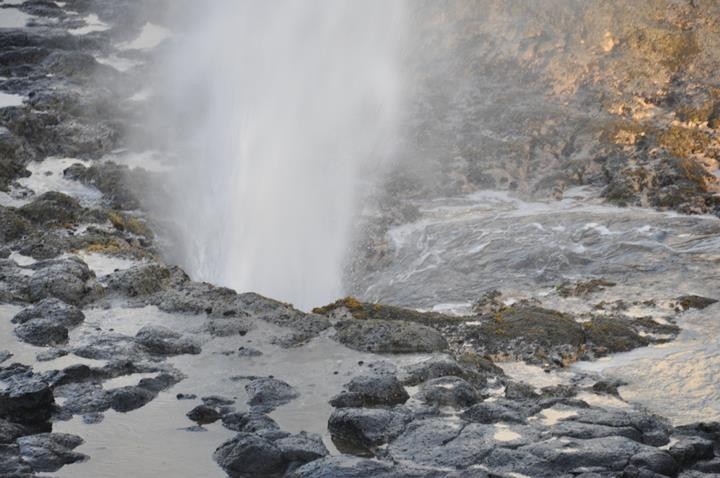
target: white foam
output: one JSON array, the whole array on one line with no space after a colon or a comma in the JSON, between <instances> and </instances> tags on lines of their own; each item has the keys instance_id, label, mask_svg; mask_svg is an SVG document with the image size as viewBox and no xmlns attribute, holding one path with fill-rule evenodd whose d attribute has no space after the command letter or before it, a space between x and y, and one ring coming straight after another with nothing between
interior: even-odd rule
<instances>
[{"instance_id":1,"label":"white foam","mask_svg":"<svg viewBox=\"0 0 720 478\"><path fill-rule=\"evenodd\" d=\"M63 173L65 169L74 164L79 163L89 167L89 162L71 158L58 158L50 157L41 162L31 162L26 168L31 172L31 176L19 179L17 183L33 191L37 195L52 191L60 192L76 198L82 204L87 206L92 205L96 205L102 198L102 193L96 189L85 185L77 181L65 178ZM35 198L31 197L21 201L25 203L32 201Z\"/></svg>"},{"instance_id":2,"label":"white foam","mask_svg":"<svg viewBox=\"0 0 720 478\"><path fill-rule=\"evenodd\" d=\"M134 60L113 55L110 55L106 57L96 57L96 60L100 63L111 67L121 72L124 72L132 68L141 64L141 62Z\"/></svg>"},{"instance_id":3,"label":"white foam","mask_svg":"<svg viewBox=\"0 0 720 478\"><path fill-rule=\"evenodd\" d=\"M469 314L473 305L469 302L460 302L458 303L443 303L437 304L432 307L431 311L439 313L460 316L464 316Z\"/></svg>"},{"instance_id":4,"label":"white foam","mask_svg":"<svg viewBox=\"0 0 720 478\"><path fill-rule=\"evenodd\" d=\"M91 14L83 19L86 24L85 26L73 29L68 30L70 34L77 35L84 35L95 32L99 32L108 30L110 28L108 24L102 22L96 14Z\"/></svg>"},{"instance_id":5,"label":"white foam","mask_svg":"<svg viewBox=\"0 0 720 478\"><path fill-rule=\"evenodd\" d=\"M132 41L118 45L119 49L124 50L146 50L154 48L168 38L172 36L172 32L164 27L148 22L143 27L138 37Z\"/></svg>"}]
</instances>

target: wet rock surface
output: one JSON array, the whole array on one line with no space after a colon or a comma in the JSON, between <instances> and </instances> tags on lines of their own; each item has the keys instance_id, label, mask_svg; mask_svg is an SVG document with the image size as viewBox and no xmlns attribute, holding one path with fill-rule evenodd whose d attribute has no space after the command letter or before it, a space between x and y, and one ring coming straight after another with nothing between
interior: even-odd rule
<instances>
[{"instance_id":1,"label":"wet rock surface","mask_svg":"<svg viewBox=\"0 0 720 478\"><path fill-rule=\"evenodd\" d=\"M329 455L328 451L320 437L303 432L294 435L281 431L277 424L268 416L258 412L232 413L223 416L223 425L239 433L236 436L217 448L213 456L216 461L229 476L237 477L284 476L295 468Z\"/></svg>"},{"instance_id":2,"label":"wet rock surface","mask_svg":"<svg viewBox=\"0 0 720 478\"><path fill-rule=\"evenodd\" d=\"M575 316L539 306L529 300L508 306L499 302L489 307L476 307L476 314L463 316L418 312L414 310L376 304L363 303L351 297L315 310L341 320L335 324L336 340L354 349L383 353L440 352L449 350L458 355L469 352L496 360L518 360L555 367L564 366L581 359L594 358L666 341L679 333L679 328L670 323L655 320L651 317L636 318L625 316L602 304L594 306L597 312ZM411 371L407 379L412 385L424 377L459 374L463 378L482 381L482 374L452 368L458 366L439 362Z\"/></svg>"},{"instance_id":3,"label":"wet rock surface","mask_svg":"<svg viewBox=\"0 0 720 478\"><path fill-rule=\"evenodd\" d=\"M623 383L580 372L559 384L537 386L506 374L495 362L513 360L543 367L536 374L555 377L573 363L667 342L681 333L677 318L713 307L718 298L676 291L661 313L637 314L634 309L658 305L614 299L613 292L624 284L596 277L561 282L547 294L515 301L497 291L481 296L465 315L418 310L346 298L308 313L276 300L192 280L181 268L163 263L162 224L142 210L146 194L165 200L153 172L106 159L125 145L123 135L146 109L127 101L142 85L142 68L121 71L97 60L113 54L125 59L150 60L151 52L121 52L116 46L140 33L149 11L162 3L86 0L61 3L29 1L0 7L33 14L35 27L0 30L0 91L23 95L22 106L0 107L0 304L10 326L0 350L0 476L33 476L94 458L77 451L84 438L59 431L68 420L97 428L115 411L132 424L133 414L179 404L196 431L222 429L235 435L217 440L213 460L231 477L348 477L673 476L704 477L720 473L720 424L700 423L678 427L623 400ZM717 6L711 2L638 2L629 21L616 13L629 2L608 5L553 2L557 9L549 19L547 7L516 0L479 2L484 8L460 0L433 5L425 1L420 10L448 41L430 41L430 63L442 61L441 45L457 52L463 66L445 65L458 79L437 91L437 100L453 88L452 111L443 112L443 103L417 105L417 166L387 182L382 212L368 230L363 268L384 263L389 251L384 233L389 225L415 221L420 215L411 195L453 195L490 187L536 197L562 197L571 186L592 186L611 204L659 207L689 213L718 213L717 147L720 110L715 86ZM361 361L350 371L326 362L327 383L342 372L338 386L316 403L322 424L314 414L304 421L324 436L281 426L306 401L315 400L327 384L306 384L304 376L266 376L284 369L271 356L311 349L326 338L347 354L384 354L371 366ZM253 368L267 360L263 376L239 376L245 371L211 370L206 374L222 373L226 395L209 395L187 371L193 362L232 356L233 366ZM109 29L79 36L67 30L87 25L86 15L96 15ZM476 103L500 90L514 98L506 108ZM73 159L59 172L38 169L50 157ZM193 323L180 331L164 324L161 313ZM556 298L582 305L582 313L556 307ZM434 64L428 64L422 82L421 89L433 84ZM607 28L582 28L587 18L599 18ZM132 326L112 313L134 310ZM59 190L43 190L40 175L45 174ZM587 245L600 240L591 231L581 231ZM520 17L532 36L519 33ZM482 85L470 92L464 82ZM118 477L124 470L104 470Z\"/></svg>"},{"instance_id":4,"label":"wet rock surface","mask_svg":"<svg viewBox=\"0 0 720 478\"><path fill-rule=\"evenodd\" d=\"M248 397L248 404L255 409L266 413L281 405L286 403L298 397L299 393L289 384L283 381L272 378L259 378L250 381L245 387Z\"/></svg>"},{"instance_id":5,"label":"wet rock surface","mask_svg":"<svg viewBox=\"0 0 720 478\"><path fill-rule=\"evenodd\" d=\"M713 458L711 442L700 434L691 433L692 437L682 437L684 430L674 428L660 417L629 409L607 409L593 406L582 400L563 398L545 398L539 392L505 398L498 397L492 388L479 387L469 401L458 400L455 395L442 394L439 403L462 411L459 415L450 412L451 408L426 408L427 392L443 383L454 386L445 390L473 388L456 377L430 378L422 383L406 405L377 408L337 408L330 417L328 425L335 443L342 452L374 460L354 460L343 457L321 460L298 470L297 476L371 476L369 469L382 476L448 476L448 469L458 470L456 476L482 476L475 473L503 476L507 473L520 473L527 476L569 476L581 470L604 476L677 476L680 470L708 466ZM504 380L501 374L490 379ZM442 366L449 367L449 361L445 360Z\"/></svg>"}]
</instances>

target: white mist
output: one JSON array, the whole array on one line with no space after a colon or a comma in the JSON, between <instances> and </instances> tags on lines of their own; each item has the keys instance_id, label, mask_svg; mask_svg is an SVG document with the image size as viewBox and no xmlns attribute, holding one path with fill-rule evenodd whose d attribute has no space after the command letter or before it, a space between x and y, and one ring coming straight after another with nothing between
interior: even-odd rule
<instances>
[{"instance_id":1,"label":"white mist","mask_svg":"<svg viewBox=\"0 0 720 478\"><path fill-rule=\"evenodd\" d=\"M390 153L401 103L400 60L404 10L401 1L373 0L216 0L212 2L196 2L192 31L179 34L167 83L161 86L174 97L175 109L166 120L184 130L175 178L175 203L171 209L172 220L181 226L179 259L194 279L210 281L242 291L253 291L306 308L333 300L343 294L342 277L362 185L367 185Z\"/></svg>"}]
</instances>

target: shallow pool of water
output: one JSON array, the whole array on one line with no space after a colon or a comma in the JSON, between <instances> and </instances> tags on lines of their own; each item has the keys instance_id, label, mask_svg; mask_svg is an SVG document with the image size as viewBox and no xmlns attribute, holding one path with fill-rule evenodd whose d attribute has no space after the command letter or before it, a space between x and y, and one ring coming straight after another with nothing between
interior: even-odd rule
<instances>
[{"instance_id":1,"label":"shallow pool of water","mask_svg":"<svg viewBox=\"0 0 720 478\"><path fill-rule=\"evenodd\" d=\"M15 8L0 8L0 28L11 28L15 29L20 28L24 28L32 17L32 16L25 13ZM2 5L14 5L11 3L4 3Z\"/></svg>"},{"instance_id":2,"label":"shallow pool of water","mask_svg":"<svg viewBox=\"0 0 720 478\"><path fill-rule=\"evenodd\" d=\"M85 424L80 417L55 423L52 431L77 434L86 440L78 450L92 457L86 462L67 466L52 476L77 478L102 476L111 477L203 476L212 477L226 476L212 460L212 453L220 444L235 434L217 423L205 426L205 431L189 431L185 428L196 425L184 415L200 403L200 396L217 395L235 399L238 410L247 410L246 376L273 376L294 386L301 396L269 413L284 431L292 432L307 431L321 435L327 447L335 451L327 430L327 421L332 409L328 402L351 378L368 370L366 364L379 360L386 360L400 366L428 358L424 355L386 357L353 351L323 335L300 347L285 349L270 343L272 337L287 334L287 330L259 321L254 329L244 336L214 338L204 332L206 319L200 316L169 314L151 306L140 308L87 309L85 322L70 332L70 344L79 344L96 335L98 329L132 335L145 325L161 325L194 337L202 342L202 354L172 357L167 361L185 374L187 378L159 396L148 405L128 413L107 412L100 424ZM45 349L20 343L13 339L10 318L22 308L0 305L0 350L8 344L19 362L33 364L36 354ZM38 365L44 370L80 363L102 365L103 361L88 361L71 355ZM103 384L104 388L133 385L148 374L136 374L107 381ZM229 353L241 347L261 350L262 356L250 357ZM176 393L196 394L197 400L177 400Z\"/></svg>"},{"instance_id":3,"label":"shallow pool of water","mask_svg":"<svg viewBox=\"0 0 720 478\"><path fill-rule=\"evenodd\" d=\"M625 381L629 385L619 388L622 398L638 403L670 419L677 425L701 421L711 421L720 419L720 386L717 379L720 374L720 305L716 304L702 311L690 311L683 315L679 323L683 330L676 340L670 343L652 346L613 356L597 362L576 364L576 369L596 372Z\"/></svg>"}]
</instances>

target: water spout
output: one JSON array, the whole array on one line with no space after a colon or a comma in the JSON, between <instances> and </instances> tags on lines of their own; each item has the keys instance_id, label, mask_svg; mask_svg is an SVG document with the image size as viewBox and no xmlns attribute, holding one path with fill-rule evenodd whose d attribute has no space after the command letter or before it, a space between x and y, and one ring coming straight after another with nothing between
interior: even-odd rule
<instances>
[{"instance_id":1,"label":"water spout","mask_svg":"<svg viewBox=\"0 0 720 478\"><path fill-rule=\"evenodd\" d=\"M251 1L226 0L200 4L191 31L179 33L163 88L170 92L180 110L167 112L167 121L184 134L174 179L174 205L171 209L171 218L181 226L179 260L194 278L211 281L243 291L250 290L294 303L303 309L341 296L343 268L362 185L372 181L373 174L390 155L401 99L399 56L403 33L403 3L373 0Z\"/></svg>"}]
</instances>

